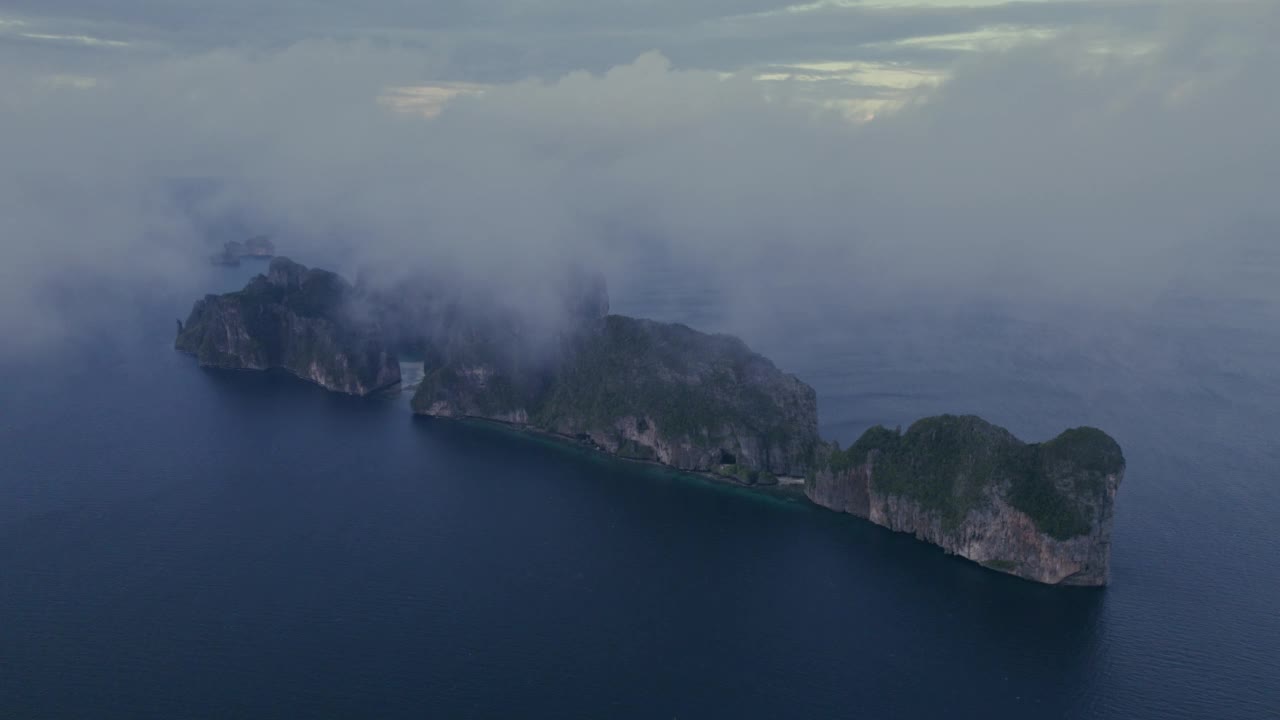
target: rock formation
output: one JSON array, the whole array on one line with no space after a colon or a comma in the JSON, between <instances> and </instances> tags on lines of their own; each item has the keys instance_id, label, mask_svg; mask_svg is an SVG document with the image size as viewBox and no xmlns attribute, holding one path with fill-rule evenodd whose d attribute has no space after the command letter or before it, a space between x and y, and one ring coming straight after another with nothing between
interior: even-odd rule
<instances>
[{"instance_id":1,"label":"rock formation","mask_svg":"<svg viewBox=\"0 0 1280 720\"><path fill-rule=\"evenodd\" d=\"M232 369L280 369L335 391L356 395L366 395L397 386L401 379L397 358L387 349L376 324L352 316L347 309L353 288L339 276L324 270L310 270L285 258L274 258L266 275L259 275L240 291L223 295L210 295L196 302L186 323L180 323L175 347L196 356L202 366Z\"/></svg>"},{"instance_id":2,"label":"rock formation","mask_svg":"<svg viewBox=\"0 0 1280 720\"><path fill-rule=\"evenodd\" d=\"M781 478L800 478L811 502L905 532L999 571L1049 584L1100 585L1107 583L1114 499L1126 465L1118 444L1099 429L1077 428L1043 444L1028 444L978 417L939 416L918 421L905 432L875 426L845 451L818 437L815 391L732 337L701 333L685 326L611 315L602 278L568 271L536 313L448 290L448 280L347 283L336 275L278 258L242 291L201 299L178 330L177 346L213 368L282 369L336 391L364 395L399 385L401 357L422 362L424 375L411 401L415 414L496 421L582 443L618 457L716 475L747 485L773 485Z\"/></svg>"},{"instance_id":3,"label":"rock formation","mask_svg":"<svg viewBox=\"0 0 1280 720\"><path fill-rule=\"evenodd\" d=\"M816 397L811 387L782 371L734 337L700 333L685 326L610 315L578 328L550 363L524 368L483 357L440 367L429 373L413 399L414 410L425 415L484 418L521 425L584 441L619 457L657 462L682 470L719 473L749 484L776 482L776 476L802 477L811 466L818 443Z\"/></svg>"},{"instance_id":4,"label":"rock formation","mask_svg":"<svg viewBox=\"0 0 1280 720\"><path fill-rule=\"evenodd\" d=\"M988 567L1047 584L1102 585L1107 584L1114 501L1126 465L1120 446L1097 428L1074 428L1043 444L1024 444L1007 431L976 417L939 416L918 421L904 433L875 426L844 452L836 449L806 483L806 495L819 505L867 519L893 530L905 532Z\"/></svg>"}]
</instances>

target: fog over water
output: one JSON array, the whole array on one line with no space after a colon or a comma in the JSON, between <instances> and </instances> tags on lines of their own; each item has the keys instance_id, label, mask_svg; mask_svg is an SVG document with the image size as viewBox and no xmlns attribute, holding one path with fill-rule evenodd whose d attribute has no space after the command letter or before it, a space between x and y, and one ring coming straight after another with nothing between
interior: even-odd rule
<instances>
[{"instance_id":1,"label":"fog over water","mask_svg":"<svg viewBox=\"0 0 1280 720\"><path fill-rule=\"evenodd\" d=\"M433 117L394 109L388 89L445 84L471 77L410 42L305 38L286 44L172 48L97 64L80 60L85 75L50 74L49 61L3 64L0 218L6 242L0 317L10 352L128 316L129 296L156 286L194 288L186 259L212 251L225 236L269 231L287 254L410 270L435 267L495 298L522 297L529 289L546 286L570 260L601 268L623 290L638 263L688 270L743 315L769 324L784 312L832 323L838 314L917 306L1036 308L1054 322L1098 315L1145 317L1187 287L1204 296L1259 292L1239 285L1232 268L1275 246L1279 222L1274 201L1280 152L1274 139L1280 99L1265 89L1278 57L1270 38L1280 23L1273 3L1176 3L1153 12L1140 30L1120 21L1067 24L1048 37L960 53L938 81L899 91L870 121L814 94L840 82L764 81L747 68L728 73L712 63L672 64L661 47L561 74L531 63L527 74L452 96ZM67 298L87 292L108 298L85 309Z\"/></svg>"}]
</instances>

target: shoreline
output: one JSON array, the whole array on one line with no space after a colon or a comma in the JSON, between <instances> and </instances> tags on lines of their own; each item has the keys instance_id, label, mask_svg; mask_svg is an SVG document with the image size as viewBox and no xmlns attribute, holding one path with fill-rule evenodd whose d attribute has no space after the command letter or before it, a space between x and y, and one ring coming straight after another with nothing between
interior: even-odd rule
<instances>
[{"instance_id":1,"label":"shoreline","mask_svg":"<svg viewBox=\"0 0 1280 720\"><path fill-rule=\"evenodd\" d=\"M802 500L805 504L816 508L821 507L810 500L804 492L805 478L780 476L775 484L750 484L742 482L731 476L705 471L682 469L658 461L620 456L578 438L535 427L475 416L451 417L413 413L413 421L434 421L452 423L536 441L543 440L543 444L565 450L575 451L585 456L658 470L675 475L708 481L716 485L752 491L766 496L788 500Z\"/></svg>"}]
</instances>

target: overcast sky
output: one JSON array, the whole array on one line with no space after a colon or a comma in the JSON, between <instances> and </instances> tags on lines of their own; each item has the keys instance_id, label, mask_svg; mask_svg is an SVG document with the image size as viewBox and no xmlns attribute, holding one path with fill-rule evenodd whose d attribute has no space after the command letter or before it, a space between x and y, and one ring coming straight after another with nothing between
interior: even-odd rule
<instances>
[{"instance_id":1,"label":"overcast sky","mask_svg":"<svg viewBox=\"0 0 1280 720\"><path fill-rule=\"evenodd\" d=\"M795 78L812 84L814 94L829 98L876 98L922 81L935 81L959 60L977 51L1005 48L1023 39L1048 37L1088 27L1110 27L1139 41L1159 24L1169 2L1158 0L1027 0L1019 3L984 0L824 0L793 4L772 0L465 0L423 3L412 0L227 0L211 3L183 0L9 0L0 11L0 32L6 64L68 80L90 78L105 69L228 48L241 52L270 51L308 40L363 41L417 51L423 59L422 81L501 84L533 77L552 79L579 69L599 73L656 49L680 68L751 74L763 79Z\"/></svg>"},{"instance_id":2,"label":"overcast sky","mask_svg":"<svg viewBox=\"0 0 1280 720\"><path fill-rule=\"evenodd\" d=\"M661 257L698 273L745 312L764 313L762 287L790 286L859 308L929 296L1135 308L1155 302L1204 268L1276 239L1280 109L1275 86L1280 3L1220 0L824 1L795 5L767 0L478 0L447 2L300 0L2 0L0 14L0 232L6 255L0 274L0 330L31 345L73 329L86 319L48 302L73 279L103 287L190 281L191 260L208 254L211 226L228 218L286 239L295 255L353 248L360 260L443 267L479 286L498 287L550 271L570 257L600 265L619 283L637 257Z\"/></svg>"}]
</instances>

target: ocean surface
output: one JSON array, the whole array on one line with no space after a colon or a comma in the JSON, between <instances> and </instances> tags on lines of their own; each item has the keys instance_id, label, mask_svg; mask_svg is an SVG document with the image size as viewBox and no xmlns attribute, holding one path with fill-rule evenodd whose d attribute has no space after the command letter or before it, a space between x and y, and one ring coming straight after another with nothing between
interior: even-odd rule
<instances>
[{"instance_id":1,"label":"ocean surface","mask_svg":"<svg viewBox=\"0 0 1280 720\"><path fill-rule=\"evenodd\" d=\"M1130 466L1118 499L1111 586L1103 590L1043 587L998 574L854 518L483 429L411 417L406 398L353 400L277 375L204 371L171 348L175 317L185 316L193 296L149 299L124 333L105 326L52 355L5 360L0 372L0 718L954 718L1274 719L1280 717L1280 309L1274 288L1221 301L1183 287L1139 315L1062 318L1028 309L905 307L751 325L729 314L695 285L661 277L614 296L614 310L734 332L818 389L824 435L848 443L872 423L901 424L938 412L976 412L1032 441L1084 423L1104 427L1122 443ZM207 291L236 288L259 266L208 271Z\"/></svg>"}]
</instances>

